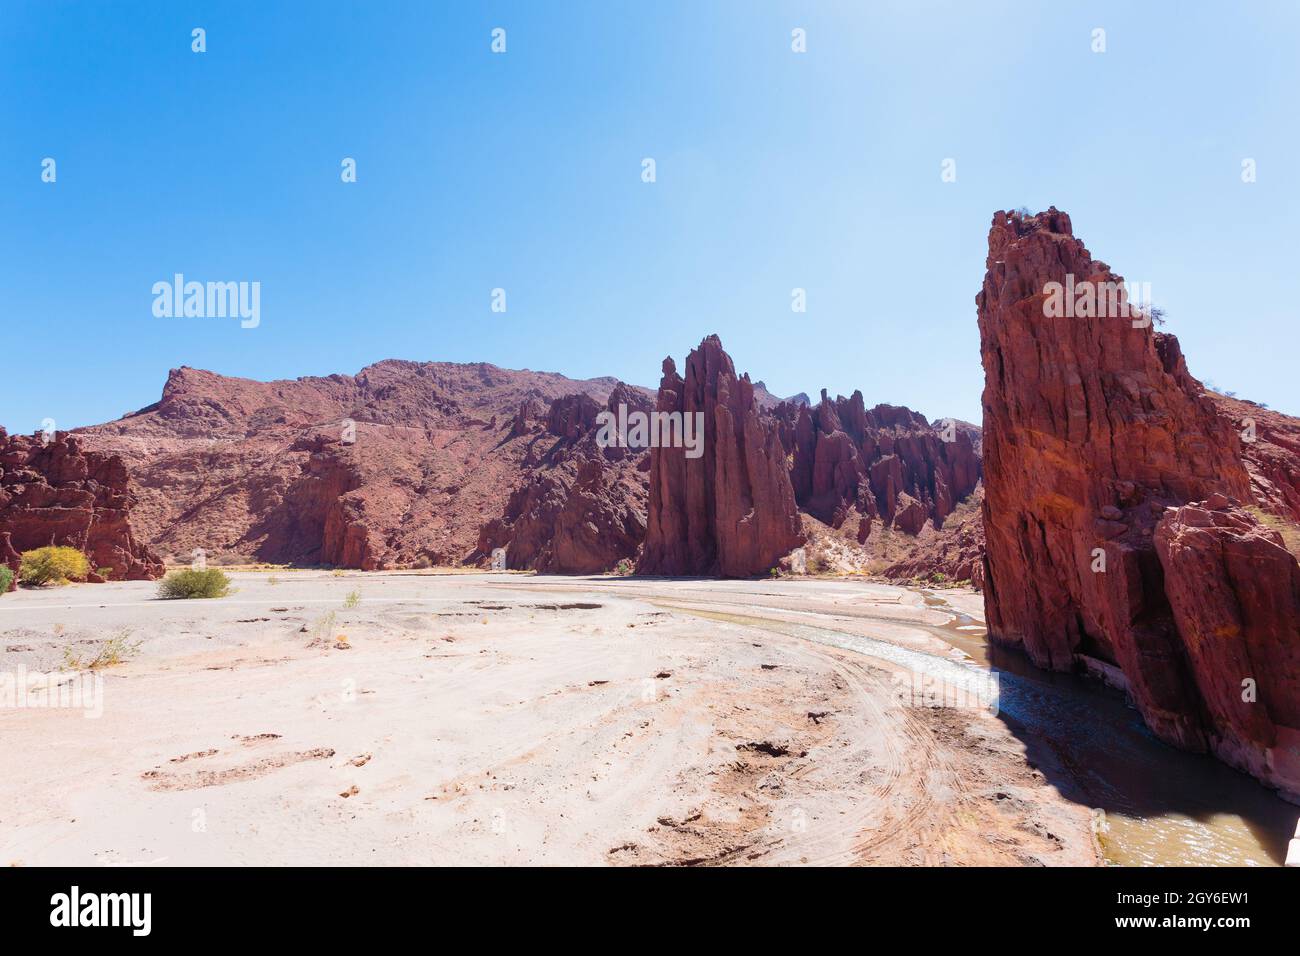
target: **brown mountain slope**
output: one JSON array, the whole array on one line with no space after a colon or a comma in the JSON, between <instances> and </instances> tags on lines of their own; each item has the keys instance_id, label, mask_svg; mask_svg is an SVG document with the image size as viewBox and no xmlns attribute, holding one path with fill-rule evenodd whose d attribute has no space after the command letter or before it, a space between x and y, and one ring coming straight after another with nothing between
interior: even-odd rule
<instances>
[{"instance_id":1,"label":"brown mountain slope","mask_svg":"<svg viewBox=\"0 0 1300 956\"><path fill-rule=\"evenodd\" d=\"M1300 419L1267 409L1253 402L1237 399L1206 389L1205 393L1214 403L1221 416L1227 420L1241 441L1242 457L1250 479L1251 489L1258 503L1272 515L1300 523Z\"/></svg>"},{"instance_id":2,"label":"brown mountain slope","mask_svg":"<svg viewBox=\"0 0 1300 956\"><path fill-rule=\"evenodd\" d=\"M120 454L130 468L131 488L139 502L132 516L138 534L163 553L186 560L199 547L211 555L280 562L325 563L374 568L422 562L456 563L474 553L481 524L500 515L536 435L516 433L516 419L543 416L553 399L579 392L603 404L617 383L612 377L578 381L553 373L507 370L488 364L420 363L387 359L352 376L336 375L264 383L187 368L171 371L160 402L111 423L77 430L87 448Z\"/></svg>"},{"instance_id":3,"label":"brown mountain slope","mask_svg":"<svg viewBox=\"0 0 1300 956\"><path fill-rule=\"evenodd\" d=\"M634 558L646 534L647 479L650 454L649 450L602 446L598 441L601 404L581 393L555 400L543 422L520 422L515 430L530 437L522 476L502 515L482 525L477 551L469 560L482 564L491 560L496 549L505 549L505 567L555 573L595 573L615 569L621 561ZM643 390L621 384L614 389L603 409L618 415L619 409L649 411L652 401Z\"/></svg>"}]
</instances>

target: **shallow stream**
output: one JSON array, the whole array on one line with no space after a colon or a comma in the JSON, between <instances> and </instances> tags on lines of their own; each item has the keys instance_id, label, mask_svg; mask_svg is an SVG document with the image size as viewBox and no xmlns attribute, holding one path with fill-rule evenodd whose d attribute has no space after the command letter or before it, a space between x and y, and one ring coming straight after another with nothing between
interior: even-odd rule
<instances>
[{"instance_id":1,"label":"shallow stream","mask_svg":"<svg viewBox=\"0 0 1300 956\"><path fill-rule=\"evenodd\" d=\"M907 624L936 636L964 653L969 660L957 661L826 626L766 618L757 606L738 613L673 608L702 616L761 628L885 660L984 694L990 672L997 677L997 715L1018 737L1048 746L1064 771L1049 774L1049 779L1067 798L1104 812L1101 840L1107 862L1116 865L1278 866L1282 863L1300 811L1253 780L1210 757L1178 751L1155 738L1120 693L1080 676L1042 671L1021 654L989 644L984 627L933 592L922 591L927 605L952 616L944 625Z\"/></svg>"}]
</instances>

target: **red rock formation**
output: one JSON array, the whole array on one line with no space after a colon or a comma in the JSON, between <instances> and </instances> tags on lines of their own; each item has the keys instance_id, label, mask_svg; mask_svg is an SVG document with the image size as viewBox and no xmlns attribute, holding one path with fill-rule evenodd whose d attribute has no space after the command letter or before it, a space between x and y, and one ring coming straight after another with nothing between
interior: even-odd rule
<instances>
[{"instance_id":1,"label":"red rock formation","mask_svg":"<svg viewBox=\"0 0 1300 956\"><path fill-rule=\"evenodd\" d=\"M927 518L927 512L921 502L904 492L899 492L894 519L894 525L905 533L915 536L922 528Z\"/></svg>"},{"instance_id":2,"label":"red rock formation","mask_svg":"<svg viewBox=\"0 0 1300 956\"><path fill-rule=\"evenodd\" d=\"M532 430L534 424L540 413L540 407L536 398L530 396L520 403L512 421L510 435L513 437L527 434Z\"/></svg>"},{"instance_id":3,"label":"red rock formation","mask_svg":"<svg viewBox=\"0 0 1300 956\"><path fill-rule=\"evenodd\" d=\"M864 533L875 518L915 536L928 520L938 529L959 502L972 493L981 475L977 427L954 421L931 424L922 416L904 407L881 405L867 411L860 392L831 401L824 390L816 408L788 401L775 408L785 449L792 454L791 479L799 507L819 520L836 528L856 516Z\"/></svg>"},{"instance_id":4,"label":"red rock formation","mask_svg":"<svg viewBox=\"0 0 1300 956\"><path fill-rule=\"evenodd\" d=\"M173 370L158 403L114 422L77 431L86 446L122 456L130 466L132 492L140 502L132 512L134 529L157 550L188 559L200 547L210 556L383 569L424 563L459 564L474 553L483 521L503 512L511 492L558 439L546 431L547 408L554 399L582 392L601 403L617 383L611 378L576 381L551 373L506 370L487 364L421 363L391 360L371 365L357 374L268 382L231 378L189 368Z\"/></svg>"},{"instance_id":5,"label":"red rock formation","mask_svg":"<svg viewBox=\"0 0 1300 956\"><path fill-rule=\"evenodd\" d=\"M485 564L495 548L506 548L506 565L513 569L531 569L549 573L597 573L614 569L621 560L634 558L645 534L647 450L599 446L597 415L602 408L584 393L557 398L546 413L547 435L559 439L537 461L511 496L501 517L483 525L473 559ZM616 415L621 404L629 411L649 411L652 405L644 392L619 382L604 408Z\"/></svg>"},{"instance_id":6,"label":"red rock formation","mask_svg":"<svg viewBox=\"0 0 1300 956\"><path fill-rule=\"evenodd\" d=\"M583 392L559 398L552 402L548 410L546 420L547 431L551 434L564 439L575 440L596 428L596 418L602 407L595 399Z\"/></svg>"},{"instance_id":7,"label":"red rock formation","mask_svg":"<svg viewBox=\"0 0 1300 956\"><path fill-rule=\"evenodd\" d=\"M121 458L83 450L76 437L60 431L47 441L42 437L10 436L0 428L0 529L4 562L12 566L13 554L49 545L76 547L88 556L92 581L103 581L97 570L110 567L113 579L139 580L158 577L164 570L160 560L135 538L129 518L134 501L127 491L127 470Z\"/></svg>"},{"instance_id":8,"label":"red rock formation","mask_svg":"<svg viewBox=\"0 0 1300 956\"><path fill-rule=\"evenodd\" d=\"M992 639L1025 649L1038 665L1064 671L1091 656L1119 666L1143 718L1159 737L1180 747L1231 752L1242 736L1217 688L1251 675L1209 673L1216 662L1261 657L1254 651L1220 649L1208 654L1184 622L1230 618L1233 605L1253 602L1243 564L1213 579L1176 547L1164 566L1156 552L1156 525L1167 509L1220 494L1249 501L1250 485L1237 432L1188 373L1177 340L1123 314L1096 318L1047 315L1048 283L1122 283L1073 236L1069 216L1053 209L1033 217L998 212L991 227L985 284L977 299L986 382L984 397L985 532L987 540L986 612ZM1263 630L1259 642L1283 641L1293 654L1300 630L1292 617L1289 631ZM1188 511L1160 534L1177 543L1198 516ZM1284 676L1274 691L1300 699L1300 686ZM1188 596L1199 592L1216 610L1188 610Z\"/></svg>"},{"instance_id":9,"label":"red rock formation","mask_svg":"<svg viewBox=\"0 0 1300 956\"><path fill-rule=\"evenodd\" d=\"M1250 477L1251 489L1257 501L1272 514L1300 523L1300 419L1269 410L1255 403L1207 391L1221 415L1240 439L1245 466Z\"/></svg>"},{"instance_id":10,"label":"red rock formation","mask_svg":"<svg viewBox=\"0 0 1300 956\"><path fill-rule=\"evenodd\" d=\"M489 541L509 548L509 566L550 570L599 571L635 554L645 520L648 457L643 451L611 447L592 454L595 416L601 407L643 409L652 392L608 378L577 382L549 373L503 370L492 365L385 361L356 374L262 383L182 367L171 372L159 402L117 421L77 431L88 447L124 457L130 468L134 531L157 550L188 561L196 548L216 557L381 569L421 564L487 563ZM883 405L866 412L856 398L822 403L828 431L809 430L810 445L795 474L817 483L821 511L851 516L860 501L863 539L875 519L891 525L903 495L921 504L905 508L899 528L928 528L941 521L978 476L978 429L959 425L959 438L948 448L919 414ZM727 555L789 542L791 526L770 522L772 504L761 496L777 492L783 483L764 474L786 458L778 449L749 469L733 467L763 445L772 409L790 409L776 421L791 447L803 400L782 402L755 383L752 393L755 415L732 413L746 383L731 374L722 413L733 416L726 482L716 493L729 526L716 527L714 513L693 502L709 542L682 548L680 567L711 567L721 539ZM748 480L757 482L759 507L748 520L754 496ZM749 444L750 416L761 435ZM687 471L681 458L667 470Z\"/></svg>"},{"instance_id":11,"label":"red rock formation","mask_svg":"<svg viewBox=\"0 0 1300 956\"><path fill-rule=\"evenodd\" d=\"M382 558L382 546L365 522L366 496L352 494L364 484L363 469L354 454L356 442L344 443L339 437L317 434L299 439L291 449L310 453L299 478L285 490L282 501L272 519L284 523L272 539L284 542L279 553L282 560L303 564L323 564L374 571L386 565ZM369 429L362 429L363 442L375 446L383 441L382 436L369 434Z\"/></svg>"},{"instance_id":12,"label":"red rock formation","mask_svg":"<svg viewBox=\"0 0 1300 956\"><path fill-rule=\"evenodd\" d=\"M897 580L968 582L977 590L983 589L985 544L982 516L983 489L981 484L945 521L942 528L924 527L918 536L911 554L881 571L882 577Z\"/></svg>"},{"instance_id":13,"label":"red rock formation","mask_svg":"<svg viewBox=\"0 0 1300 956\"><path fill-rule=\"evenodd\" d=\"M650 493L646 541L637 570L642 574L747 576L765 573L804 539L776 420L761 416L748 375L739 377L716 335L705 338L687 357L685 378L679 375L671 358L666 358L655 412L698 416L703 428L702 455L689 459L685 447L653 448L650 457Z\"/></svg>"},{"instance_id":14,"label":"red rock formation","mask_svg":"<svg viewBox=\"0 0 1300 956\"><path fill-rule=\"evenodd\" d=\"M1199 695L1209 715L1206 723L1209 748L1221 759L1300 801L1300 564L1287 549L1280 534L1265 527L1234 500L1216 494L1205 502L1169 509L1156 528L1155 544L1164 572L1165 589Z\"/></svg>"}]
</instances>

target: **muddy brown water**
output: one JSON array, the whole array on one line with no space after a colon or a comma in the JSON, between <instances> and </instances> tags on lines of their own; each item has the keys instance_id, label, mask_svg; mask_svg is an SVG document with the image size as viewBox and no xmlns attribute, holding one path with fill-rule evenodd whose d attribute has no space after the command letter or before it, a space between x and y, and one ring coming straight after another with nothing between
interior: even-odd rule
<instances>
[{"instance_id":1,"label":"muddy brown water","mask_svg":"<svg viewBox=\"0 0 1300 956\"><path fill-rule=\"evenodd\" d=\"M952 616L945 625L907 624L930 633L963 652L970 660L959 662L825 626L779 620L748 613L729 613L670 606L676 611L758 627L884 659L939 678L948 683L962 683L961 671L993 672L998 684L997 715L1021 740L1051 749L1057 768L1040 767L1065 798L1102 811L1100 838L1106 861L1112 865L1277 866L1282 863L1300 811L1253 780L1210 757L1178 751L1155 738L1120 693L1081 676L1040 671L1024 655L989 644L984 627L937 595L922 591L926 604ZM967 681L978 683L981 676L968 673Z\"/></svg>"},{"instance_id":2,"label":"muddy brown water","mask_svg":"<svg viewBox=\"0 0 1300 956\"><path fill-rule=\"evenodd\" d=\"M1211 757L1178 751L1155 738L1121 693L1074 674L1056 674L1038 669L1023 655L989 643L985 629L937 595L923 592L927 604L954 616L939 629L947 641L999 675L1001 718L1019 735L1032 735L1049 746L1066 769L1066 778L1053 781L1065 796L1104 811L1103 848L1108 862L1120 865L1278 866L1283 862L1300 810L1254 780Z\"/></svg>"}]
</instances>

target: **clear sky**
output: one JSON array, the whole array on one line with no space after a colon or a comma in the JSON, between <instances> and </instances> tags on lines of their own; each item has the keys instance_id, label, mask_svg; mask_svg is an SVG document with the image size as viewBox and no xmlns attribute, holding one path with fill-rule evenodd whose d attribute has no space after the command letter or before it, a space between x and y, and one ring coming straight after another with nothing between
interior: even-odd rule
<instances>
[{"instance_id":1,"label":"clear sky","mask_svg":"<svg viewBox=\"0 0 1300 956\"><path fill-rule=\"evenodd\" d=\"M187 365L261 379L355 371L382 358L471 361L657 384L660 362L716 331L740 367L781 395L822 388L979 422L982 381L974 300L983 276L987 227L997 208L1064 208L1091 251L1129 279L1149 282L1198 377L1299 415L1297 226L1300 222L1300 4L1160 2L657 2L106 3L5 0L0 5L0 426L31 432L47 417L63 428L105 421L157 400L169 367ZM152 286L180 272L192 280L261 282L261 325L243 330L236 319L155 318ZM792 288L807 289L807 313L790 311ZM357 183L340 182L343 157L357 160ZM506 54L490 51L494 27L506 29ZM207 52L192 53L192 28L205 28ZM792 29L806 30L807 53L791 51ZM1256 160L1257 182L1242 183L1242 159ZM56 159L56 182L41 182L43 158ZM641 182L644 157L656 160L656 183ZM490 311L496 287L506 289L507 312ZM956 182L942 182L941 163L956 160ZM1096 27L1105 29L1106 52L1092 52Z\"/></svg>"}]
</instances>

